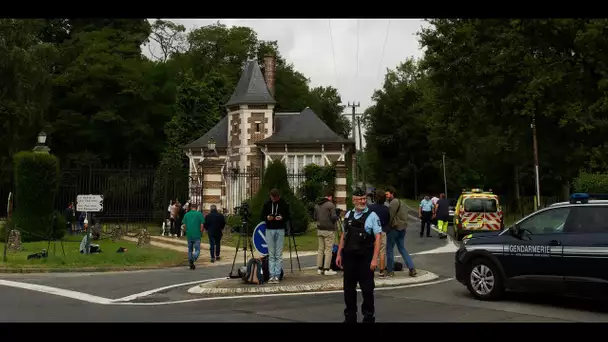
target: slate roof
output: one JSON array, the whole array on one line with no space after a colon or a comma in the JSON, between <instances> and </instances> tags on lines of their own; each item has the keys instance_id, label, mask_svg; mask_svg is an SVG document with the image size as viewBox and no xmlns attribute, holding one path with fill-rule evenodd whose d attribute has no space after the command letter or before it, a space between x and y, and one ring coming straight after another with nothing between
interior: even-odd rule
<instances>
[{"instance_id":1,"label":"slate roof","mask_svg":"<svg viewBox=\"0 0 608 342\"><path fill-rule=\"evenodd\" d=\"M211 129L208 132L198 139L188 144L183 147L184 149L195 148L206 148L209 140L212 138L214 139L216 144L216 148L226 148L228 145L228 116L226 115Z\"/></svg>"},{"instance_id":2,"label":"slate roof","mask_svg":"<svg viewBox=\"0 0 608 342\"><path fill-rule=\"evenodd\" d=\"M311 109L307 107L300 114L294 115L293 114L281 115L277 113L275 117L275 133L271 136L265 139L258 141L257 144L276 143L354 143L354 140L346 139L340 136L327 126Z\"/></svg>"},{"instance_id":3,"label":"slate roof","mask_svg":"<svg viewBox=\"0 0 608 342\"><path fill-rule=\"evenodd\" d=\"M258 63L255 61L249 61L245 67L237 84L234 92L226 104L226 106L230 106L244 104L275 104L276 102L272 95L270 93Z\"/></svg>"}]
</instances>

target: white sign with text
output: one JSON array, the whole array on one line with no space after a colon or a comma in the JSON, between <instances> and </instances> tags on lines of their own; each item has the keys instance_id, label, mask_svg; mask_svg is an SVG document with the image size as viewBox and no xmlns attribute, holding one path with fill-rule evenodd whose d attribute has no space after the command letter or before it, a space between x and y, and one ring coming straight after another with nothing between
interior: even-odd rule
<instances>
[{"instance_id":1,"label":"white sign with text","mask_svg":"<svg viewBox=\"0 0 608 342\"><path fill-rule=\"evenodd\" d=\"M76 210L80 212L99 212L103 211L103 195L77 195L77 203Z\"/></svg>"}]
</instances>

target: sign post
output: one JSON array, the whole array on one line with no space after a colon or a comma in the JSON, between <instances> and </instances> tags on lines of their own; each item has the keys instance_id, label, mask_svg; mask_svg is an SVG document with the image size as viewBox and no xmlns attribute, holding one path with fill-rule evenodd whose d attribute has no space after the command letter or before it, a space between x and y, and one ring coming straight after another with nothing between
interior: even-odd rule
<instances>
[{"instance_id":1,"label":"sign post","mask_svg":"<svg viewBox=\"0 0 608 342\"><path fill-rule=\"evenodd\" d=\"M87 227L86 231L86 235L85 254L90 254L90 241L91 235L90 233L91 229L89 224L88 215L89 212L103 212L103 195L77 195L77 203L76 210L81 212L85 212L85 219L84 223Z\"/></svg>"},{"instance_id":2,"label":"sign post","mask_svg":"<svg viewBox=\"0 0 608 342\"><path fill-rule=\"evenodd\" d=\"M268 255L268 247L265 234L266 228L266 222L260 222L256 227L253 232L252 239L254 248L262 255Z\"/></svg>"}]
</instances>

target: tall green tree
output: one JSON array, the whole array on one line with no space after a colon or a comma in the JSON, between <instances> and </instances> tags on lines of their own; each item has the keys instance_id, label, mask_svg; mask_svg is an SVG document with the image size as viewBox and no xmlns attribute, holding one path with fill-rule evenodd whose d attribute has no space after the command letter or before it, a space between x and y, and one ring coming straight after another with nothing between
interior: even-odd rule
<instances>
[{"instance_id":1,"label":"tall green tree","mask_svg":"<svg viewBox=\"0 0 608 342\"><path fill-rule=\"evenodd\" d=\"M348 138L351 128L349 120L342 115L345 107L342 103L342 100L336 88L330 86L326 87L320 86L310 90L309 106L328 126L330 128L343 137Z\"/></svg>"},{"instance_id":2,"label":"tall green tree","mask_svg":"<svg viewBox=\"0 0 608 342\"><path fill-rule=\"evenodd\" d=\"M48 108L51 101L51 73L54 62L58 56L57 49L51 44L42 42L38 36L38 25L35 20L15 19L0 19L0 55L2 56L0 64L0 114L3 133L0 137L0 165L5 166L11 163L12 157L17 151L30 149L34 146L37 133L44 128Z\"/></svg>"}]
</instances>

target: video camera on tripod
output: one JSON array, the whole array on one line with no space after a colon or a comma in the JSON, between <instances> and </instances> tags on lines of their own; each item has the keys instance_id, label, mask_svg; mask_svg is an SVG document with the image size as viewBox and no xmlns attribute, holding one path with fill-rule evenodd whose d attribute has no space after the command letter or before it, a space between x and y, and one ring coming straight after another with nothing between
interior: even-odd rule
<instances>
[{"instance_id":1,"label":"video camera on tripod","mask_svg":"<svg viewBox=\"0 0 608 342\"><path fill-rule=\"evenodd\" d=\"M241 226L239 230L239 236L237 242L235 254L229 276L230 278L234 278L235 276L233 273L236 260L239 251L242 247L243 255L243 259L244 267L247 263L247 249L249 248L251 254L251 258L254 258L252 241L251 240L249 228L249 224L251 217L251 213L249 209L249 205L244 201L241 205L234 208L236 214L238 214L241 218ZM241 240L245 239L245 241Z\"/></svg>"},{"instance_id":2,"label":"video camera on tripod","mask_svg":"<svg viewBox=\"0 0 608 342\"><path fill-rule=\"evenodd\" d=\"M248 229L246 229L249 224L251 220L251 214L248 203L244 202L239 206L235 207L234 210L235 214L239 216L241 220L241 225L242 226L238 227L238 232L242 235L247 233L248 235Z\"/></svg>"}]
</instances>

